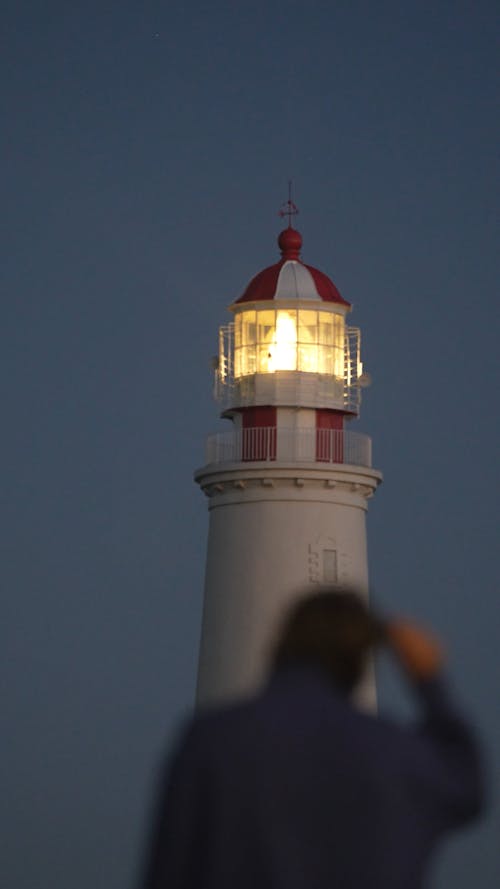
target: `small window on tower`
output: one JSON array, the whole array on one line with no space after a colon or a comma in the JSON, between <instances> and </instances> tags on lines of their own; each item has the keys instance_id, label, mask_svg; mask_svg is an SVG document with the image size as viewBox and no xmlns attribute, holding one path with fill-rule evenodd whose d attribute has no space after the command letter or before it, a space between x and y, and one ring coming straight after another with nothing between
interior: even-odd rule
<instances>
[{"instance_id":1,"label":"small window on tower","mask_svg":"<svg viewBox=\"0 0 500 889\"><path fill-rule=\"evenodd\" d=\"M323 552L323 583L337 583L337 552L334 550L325 550Z\"/></svg>"}]
</instances>

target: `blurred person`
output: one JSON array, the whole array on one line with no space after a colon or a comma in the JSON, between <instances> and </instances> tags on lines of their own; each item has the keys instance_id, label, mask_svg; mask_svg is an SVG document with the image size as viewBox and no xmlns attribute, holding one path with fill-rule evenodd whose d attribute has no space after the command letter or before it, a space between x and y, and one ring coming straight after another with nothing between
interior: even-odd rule
<instances>
[{"instance_id":1,"label":"blurred person","mask_svg":"<svg viewBox=\"0 0 500 889\"><path fill-rule=\"evenodd\" d=\"M443 676L444 650L432 634L406 620L379 621L353 592L330 590L302 597L287 615L273 651L269 682L252 697L194 715L165 771L142 889L421 889L425 884L430 860L443 835L477 817L482 807L479 753L473 733L451 699ZM387 646L410 683L422 713L417 725L406 727L359 710L351 703L351 694L361 679L373 649Z\"/></svg>"}]
</instances>

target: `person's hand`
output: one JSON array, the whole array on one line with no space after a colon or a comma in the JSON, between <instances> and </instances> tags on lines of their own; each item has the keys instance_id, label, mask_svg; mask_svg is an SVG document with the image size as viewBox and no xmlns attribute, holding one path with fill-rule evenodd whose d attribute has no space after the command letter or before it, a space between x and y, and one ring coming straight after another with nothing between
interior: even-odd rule
<instances>
[{"instance_id":1,"label":"person's hand","mask_svg":"<svg viewBox=\"0 0 500 889\"><path fill-rule=\"evenodd\" d=\"M387 642L389 647L393 652L404 669L412 678L417 680L430 678L440 672L445 660L445 653L441 642L429 631L408 620L400 618L396 618L386 622L385 633Z\"/></svg>"}]
</instances>

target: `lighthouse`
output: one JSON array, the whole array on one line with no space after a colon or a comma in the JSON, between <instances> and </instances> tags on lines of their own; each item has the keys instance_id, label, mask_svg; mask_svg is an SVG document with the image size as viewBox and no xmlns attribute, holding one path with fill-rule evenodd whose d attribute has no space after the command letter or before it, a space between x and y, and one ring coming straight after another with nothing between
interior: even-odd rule
<instances>
[{"instance_id":1,"label":"lighthouse","mask_svg":"<svg viewBox=\"0 0 500 889\"><path fill-rule=\"evenodd\" d=\"M285 207L289 225L278 236L280 260L257 274L229 309L233 318L219 329L219 351L215 369L215 395L228 429L208 437L205 464L194 476L209 501L209 526L197 695L198 705L220 702L252 692L264 676L269 653L281 617L297 596L326 586L351 588L368 597L368 573L365 517L368 503L381 480L381 473L372 467L370 437L352 429L359 414L362 387L370 380L363 372L360 354L360 329L347 323L351 307L328 276L301 259L302 236L290 223L297 209L290 199ZM368 707L374 697L374 684L368 680L363 691Z\"/></svg>"}]
</instances>

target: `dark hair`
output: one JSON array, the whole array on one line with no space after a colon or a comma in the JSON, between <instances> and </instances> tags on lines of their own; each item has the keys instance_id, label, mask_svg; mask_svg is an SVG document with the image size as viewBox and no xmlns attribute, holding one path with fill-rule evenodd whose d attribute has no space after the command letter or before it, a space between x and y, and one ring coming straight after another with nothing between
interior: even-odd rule
<instances>
[{"instance_id":1,"label":"dark hair","mask_svg":"<svg viewBox=\"0 0 500 889\"><path fill-rule=\"evenodd\" d=\"M383 623L370 612L360 595L349 590L330 588L317 593L307 593L294 604L285 619L274 650L272 664L275 669L296 664L305 664L322 669L334 683L344 691L351 691L361 678L371 649L382 642L384 635Z\"/></svg>"}]
</instances>

